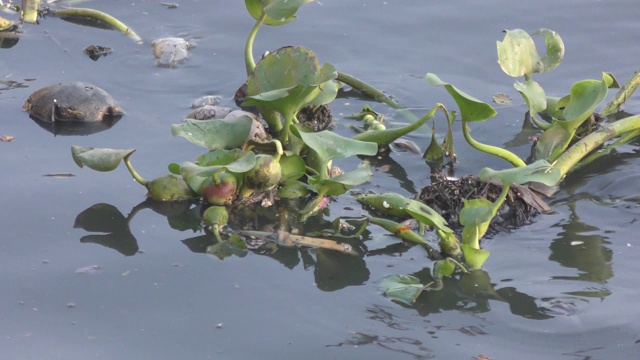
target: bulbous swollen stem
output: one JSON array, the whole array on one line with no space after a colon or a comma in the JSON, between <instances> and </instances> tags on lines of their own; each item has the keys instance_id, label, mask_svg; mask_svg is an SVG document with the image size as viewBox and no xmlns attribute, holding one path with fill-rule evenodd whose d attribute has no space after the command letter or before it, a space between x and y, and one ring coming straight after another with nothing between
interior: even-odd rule
<instances>
[{"instance_id":1,"label":"bulbous swollen stem","mask_svg":"<svg viewBox=\"0 0 640 360\"><path fill-rule=\"evenodd\" d=\"M526 163L516 155L508 150L493 146L489 145L483 144L473 139L470 134L470 130L467 122L463 122L463 134L465 139L470 145L476 149L492 155L494 155L504 159L509 162L513 165L517 167L522 167L526 166Z\"/></svg>"}]
</instances>

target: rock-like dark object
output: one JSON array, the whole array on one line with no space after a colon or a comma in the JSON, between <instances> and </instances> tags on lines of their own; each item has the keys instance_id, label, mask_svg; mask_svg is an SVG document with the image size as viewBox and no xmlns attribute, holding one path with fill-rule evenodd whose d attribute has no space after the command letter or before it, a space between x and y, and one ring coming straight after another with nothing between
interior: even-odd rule
<instances>
[{"instance_id":1,"label":"rock-like dark object","mask_svg":"<svg viewBox=\"0 0 640 360\"><path fill-rule=\"evenodd\" d=\"M105 130L111 127L123 116L124 112L116 103L114 99L104 90L94 85L82 82L68 82L49 86L36 91L25 101L23 108L37 124L48 131L58 135L86 135Z\"/></svg>"},{"instance_id":2,"label":"rock-like dark object","mask_svg":"<svg viewBox=\"0 0 640 360\"><path fill-rule=\"evenodd\" d=\"M113 98L104 90L96 86L82 82L68 82L49 86L36 91L24 102L23 109L32 116L46 122L68 121L89 122L97 122L102 121L108 118L121 117L124 113L122 109L118 106Z\"/></svg>"}]
</instances>

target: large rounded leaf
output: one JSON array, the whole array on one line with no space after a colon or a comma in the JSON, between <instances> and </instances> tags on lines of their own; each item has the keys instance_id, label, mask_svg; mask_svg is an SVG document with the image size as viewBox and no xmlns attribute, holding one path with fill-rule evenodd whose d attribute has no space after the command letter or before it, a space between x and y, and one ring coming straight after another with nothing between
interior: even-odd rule
<instances>
[{"instance_id":1,"label":"large rounded leaf","mask_svg":"<svg viewBox=\"0 0 640 360\"><path fill-rule=\"evenodd\" d=\"M337 78L337 72L333 65L326 63L321 67L317 58L313 52L303 47L294 46L281 48L265 56L257 65L247 82L247 96L243 106L258 106L271 109L279 112L286 116L294 116L300 109L313 101L321 92L320 85Z\"/></svg>"},{"instance_id":2,"label":"large rounded leaf","mask_svg":"<svg viewBox=\"0 0 640 360\"><path fill-rule=\"evenodd\" d=\"M505 30L505 36L502 42L498 41L497 45L498 61L503 71L508 75L514 77L519 77L525 75L529 75L536 71L537 67L542 66L538 64L540 60L534 41L526 31L519 29L513 30Z\"/></svg>"},{"instance_id":3,"label":"large rounded leaf","mask_svg":"<svg viewBox=\"0 0 640 360\"><path fill-rule=\"evenodd\" d=\"M184 123L171 125L171 130L173 135L183 137L195 144L212 150L221 149L227 149L239 147L249 139L252 130L253 120L250 116L243 115L238 117L226 119L204 120L197 120L187 119Z\"/></svg>"},{"instance_id":4,"label":"large rounded leaf","mask_svg":"<svg viewBox=\"0 0 640 360\"><path fill-rule=\"evenodd\" d=\"M532 32L532 35L542 35L545 40L546 54L540 61L538 68L536 72L549 72L559 66L563 59L565 51L564 43L559 35L554 31L546 28L542 28Z\"/></svg>"}]
</instances>

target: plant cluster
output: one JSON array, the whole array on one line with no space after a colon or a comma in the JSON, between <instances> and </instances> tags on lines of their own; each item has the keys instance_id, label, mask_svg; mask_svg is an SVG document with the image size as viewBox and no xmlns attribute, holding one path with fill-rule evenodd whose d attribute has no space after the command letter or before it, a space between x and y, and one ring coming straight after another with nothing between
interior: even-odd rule
<instances>
[{"instance_id":1,"label":"plant cluster","mask_svg":"<svg viewBox=\"0 0 640 360\"><path fill-rule=\"evenodd\" d=\"M121 150L72 147L72 155L77 164L101 171L113 170L123 161L135 179L147 188L149 198L162 201L178 201L199 199L211 205L203 214L203 222L210 227L220 242L227 241L223 228L229 220L228 205L255 203L268 207L274 200L303 199L296 221L301 222L325 206L329 198L344 194L350 189L369 180L372 175L366 160L361 166L346 173L338 173L332 165L334 159L375 155L402 136L420 127L440 110L447 116L447 134L441 144L434 137L424 156L429 161L442 161L446 155L455 161L451 127L459 113L464 139L475 149L507 160L513 167L498 171L486 168L479 173L480 180L501 184L503 189L497 200L479 199L467 200L458 218L464 230L457 234L438 213L426 204L394 193L357 195L357 200L386 217L368 217L368 222L381 226L404 240L423 246L434 261L432 271L435 283L422 286L417 278L407 275L395 275L385 278L381 286L386 294L396 300L411 304L424 289L439 289L442 285L441 277L481 268L490 253L479 244L504 201L512 184L540 183L549 186L557 185L579 161L588 162L615 146L636 136L640 130L640 117L634 116L606 124L598 124L594 113L616 82L611 74L603 73L600 79L580 81L572 85L568 94L560 98L547 97L541 86L532 79L534 74L554 70L564 57L564 45L559 35L549 29L541 29L530 34L522 30L507 30L503 41L497 43L499 64L507 75L524 79L513 84L528 104L530 119L542 131L530 163L505 149L479 142L471 136L471 123L485 121L497 114L492 106L469 95L431 73L425 76L430 85L443 86L457 104L458 112L448 112L440 102L419 119L381 92L352 76L339 72L329 63L320 64L312 50L299 46L284 47L267 54L257 64L253 56L253 43L261 25L280 26L295 20L295 14L308 0L245 0L246 8L256 21L247 39L244 53L247 75L245 105L257 108L270 133L270 139L256 139L253 118L244 115L224 120L188 120L172 126L172 133L209 150L194 161L170 164L168 175L148 182L131 167L130 157L135 150ZM414 122L409 126L388 130L369 108L357 115L369 124L362 132L349 138L327 130L316 132L300 123L296 115L302 108L322 106L333 101L343 82L397 109ZM634 90L639 80L637 75L626 84L601 114L608 115L614 112ZM427 226L433 229L439 239L439 250L422 237ZM393 219L413 218L421 225L418 233ZM544 37L546 56L538 55L532 36ZM593 152L613 138L620 138L599 152Z\"/></svg>"}]
</instances>

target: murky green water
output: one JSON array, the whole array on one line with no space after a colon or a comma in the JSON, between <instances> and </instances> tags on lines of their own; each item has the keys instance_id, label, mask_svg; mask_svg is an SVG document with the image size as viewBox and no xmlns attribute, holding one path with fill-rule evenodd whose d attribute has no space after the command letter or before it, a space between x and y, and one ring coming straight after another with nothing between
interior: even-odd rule
<instances>
[{"instance_id":1,"label":"murky green water","mask_svg":"<svg viewBox=\"0 0 640 360\"><path fill-rule=\"evenodd\" d=\"M174 230L177 224L149 209L133 209L144 200L144 189L134 183L123 168L107 175L76 167L70 156L70 145L139 149L131 160L148 179L165 173L167 163L194 159L202 150L170 134L169 125L182 119L193 99L206 94L223 95L228 101L244 78L243 44L252 23L240 1L181 1L178 9L168 10L157 1L89 2L85 5L107 11L134 28L147 43L139 47L118 33L77 26L50 17L39 25L25 26L23 38L12 49L0 49L0 80L18 82L0 89L0 135L15 136L14 142L0 144L1 183L0 252L2 295L0 303L0 347L4 357L13 359L160 358L218 359L275 358L442 358L469 359L483 354L494 359L602 359L638 357L639 328L637 322L639 206L637 198L638 142L623 147L614 155L566 179L561 193L550 202L558 214L537 217L535 223L495 237L485 244L492 255L485 267L487 288L465 286L466 280L448 281L443 292L424 294L413 308L405 308L381 297L376 285L386 274L411 273L427 278L429 264L422 249L397 247L398 240L375 227L361 247L369 252L362 260L319 250L283 250L272 256L252 254L220 260L201 253L207 241L200 232ZM419 112L439 101L454 107L442 89L427 86L423 75L432 71L486 102L498 91L517 97L511 81L496 65L495 44L504 28L551 28L561 33L568 51L564 62L556 71L537 78L550 95L563 95L575 80L600 77L600 71L611 71L623 82L639 68L636 43L640 35L634 1L488 2L408 3L323 0L302 8L297 22L284 27L263 29L258 36L256 52L299 43L316 51L321 60L367 80ZM57 82L73 80L91 82L110 92L128 113L113 129L86 137L56 137L35 125L20 109L25 98L38 88ZM393 172L374 171L374 180L364 188L409 194L429 183L428 169L416 155L401 153L392 155ZM187 64L173 69L155 67L148 43L157 37L190 36L198 45ZM525 109L522 105L499 109L499 116L473 128L475 137L500 146L517 135ZM501 161L480 157L459 143L457 176L476 172L484 166L503 167ZM113 233L73 228L79 214L99 203L103 223L113 221ZM366 103L393 117L386 107L356 98L341 98L331 106L342 132L348 124L339 115L355 113ZM348 198L334 204L329 218L362 215L361 207ZM93 63L81 51L91 44L113 47L112 54ZM625 110L640 113L638 97L631 98ZM428 128L410 138L425 147ZM511 149L525 155L530 144L519 144ZM61 178L42 176L54 173L74 173L75 177Z\"/></svg>"}]
</instances>

